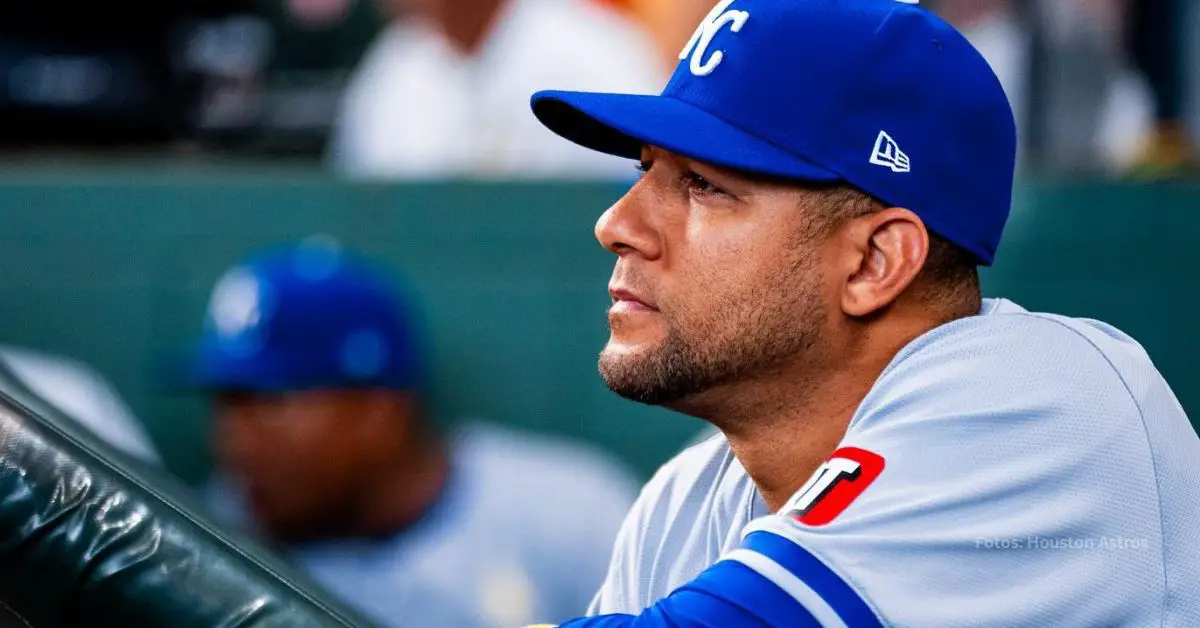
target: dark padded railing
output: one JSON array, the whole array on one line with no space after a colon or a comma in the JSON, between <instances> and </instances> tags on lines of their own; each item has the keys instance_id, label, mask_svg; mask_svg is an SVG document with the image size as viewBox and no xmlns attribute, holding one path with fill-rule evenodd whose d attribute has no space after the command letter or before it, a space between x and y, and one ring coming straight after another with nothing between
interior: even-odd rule
<instances>
[{"instance_id":1,"label":"dark padded railing","mask_svg":"<svg viewBox=\"0 0 1200 628\"><path fill-rule=\"evenodd\" d=\"M195 628L310 628L370 626L321 594L260 549L242 539L233 540L186 505L186 489L124 457L29 392L7 369L0 368L0 628L27 626L34 628L101 626Z\"/></svg>"}]
</instances>

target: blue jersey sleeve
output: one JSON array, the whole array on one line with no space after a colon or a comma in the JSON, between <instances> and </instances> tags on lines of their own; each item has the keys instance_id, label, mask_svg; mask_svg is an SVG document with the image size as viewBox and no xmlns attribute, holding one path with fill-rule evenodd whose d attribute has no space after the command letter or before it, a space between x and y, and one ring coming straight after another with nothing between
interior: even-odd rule
<instances>
[{"instance_id":1,"label":"blue jersey sleeve","mask_svg":"<svg viewBox=\"0 0 1200 628\"><path fill-rule=\"evenodd\" d=\"M691 581L637 615L606 615L572 620L563 624L559 628L801 628L831 626L880 627L880 621L855 590L817 558L791 540L768 531L755 531L746 537L741 548L732 552Z\"/></svg>"}]
</instances>

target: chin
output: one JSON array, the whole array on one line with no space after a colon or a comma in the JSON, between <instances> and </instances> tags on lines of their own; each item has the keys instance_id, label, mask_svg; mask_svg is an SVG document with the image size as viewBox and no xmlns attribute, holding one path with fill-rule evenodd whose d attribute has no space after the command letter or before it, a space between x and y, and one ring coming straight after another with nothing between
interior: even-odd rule
<instances>
[{"instance_id":1,"label":"chin","mask_svg":"<svg viewBox=\"0 0 1200 628\"><path fill-rule=\"evenodd\" d=\"M624 372L637 369L638 365L646 361L650 348L640 345L621 344L610 341L600 352L598 358L598 364L602 375L608 380L607 373Z\"/></svg>"},{"instance_id":2,"label":"chin","mask_svg":"<svg viewBox=\"0 0 1200 628\"><path fill-rule=\"evenodd\" d=\"M599 367L602 375L608 380L607 374L645 372L653 360L656 345L647 343L633 344L615 343L610 341L599 354Z\"/></svg>"},{"instance_id":3,"label":"chin","mask_svg":"<svg viewBox=\"0 0 1200 628\"><path fill-rule=\"evenodd\" d=\"M673 400L660 379L658 369L652 364L653 360L647 355L648 349L644 347L631 347L626 345L614 346L610 344L599 356L598 365L599 374L608 388L618 395L629 400L649 405L661 405Z\"/></svg>"}]
</instances>

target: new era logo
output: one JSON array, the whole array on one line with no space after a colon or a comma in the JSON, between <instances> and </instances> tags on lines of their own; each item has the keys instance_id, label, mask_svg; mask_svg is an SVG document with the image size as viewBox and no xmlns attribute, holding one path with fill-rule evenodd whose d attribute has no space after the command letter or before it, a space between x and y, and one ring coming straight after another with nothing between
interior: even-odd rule
<instances>
[{"instance_id":1,"label":"new era logo","mask_svg":"<svg viewBox=\"0 0 1200 628\"><path fill-rule=\"evenodd\" d=\"M911 171L911 166L909 158L900 148L893 138L882 130L877 139L870 159L870 163L890 168L895 173L907 173Z\"/></svg>"}]
</instances>

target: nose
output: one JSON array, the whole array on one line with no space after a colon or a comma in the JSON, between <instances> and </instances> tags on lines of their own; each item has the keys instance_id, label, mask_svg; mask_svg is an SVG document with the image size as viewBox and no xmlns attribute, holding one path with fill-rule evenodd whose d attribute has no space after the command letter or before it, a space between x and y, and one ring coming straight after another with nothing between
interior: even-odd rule
<instances>
[{"instance_id":1,"label":"nose","mask_svg":"<svg viewBox=\"0 0 1200 628\"><path fill-rule=\"evenodd\" d=\"M620 256L635 254L647 259L656 259L662 255L662 244L660 236L651 219L648 185L648 177L643 177L624 195L604 212L598 220L594 230L596 238L604 248Z\"/></svg>"}]
</instances>

